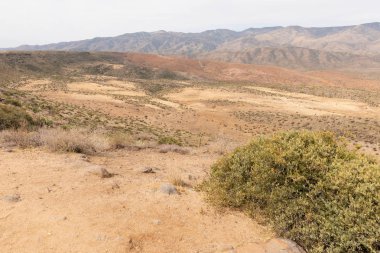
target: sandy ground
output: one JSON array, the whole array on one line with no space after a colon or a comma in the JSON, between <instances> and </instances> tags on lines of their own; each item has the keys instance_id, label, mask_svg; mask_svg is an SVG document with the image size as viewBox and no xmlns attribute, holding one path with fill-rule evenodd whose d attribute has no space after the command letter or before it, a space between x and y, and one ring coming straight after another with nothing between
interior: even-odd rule
<instances>
[{"instance_id":1,"label":"sandy ground","mask_svg":"<svg viewBox=\"0 0 380 253\"><path fill-rule=\"evenodd\" d=\"M380 108L370 108L367 104L345 99L329 98L297 93L285 92L262 87L247 87L247 88L266 92L275 95L273 96L266 96L241 92L235 92L224 89L206 89L186 88L179 93L172 94L167 97L170 99L183 102L187 102L191 107L198 108L203 105L200 102L210 100L224 100L234 102L242 102L250 104L253 106L258 106L270 108L274 111L285 111L307 115L341 114L348 114L361 115L366 114L372 117L378 117L380 114Z\"/></svg>"},{"instance_id":2,"label":"sandy ground","mask_svg":"<svg viewBox=\"0 0 380 253\"><path fill-rule=\"evenodd\" d=\"M224 88L198 87L189 87L160 96L151 97L131 82L103 79L99 81L84 81L68 84L65 90L41 90L40 85L50 86L50 81L39 80L26 83L19 87L51 101L86 107L114 117L128 117L140 119L149 124L163 129L182 130L210 138L211 145L192 149L190 154L160 153L154 149L135 151L125 150L87 157L76 154L53 153L39 149L22 150L16 149L11 152L5 148L0 150L0 252L152 252L194 252L203 253L210 252L264 253L266 242L275 236L270 229L259 224L252 219L239 212L220 212L206 203L201 192L196 191L196 185L204 179L210 167L224 152L247 142L265 126L266 122L248 123L234 116L234 112L258 111L295 114L305 116L337 115L346 117L363 118L380 121L380 109L357 101L322 97L288 92L257 86ZM180 194L168 195L160 191L160 186L179 177L191 186L178 188ZM102 179L89 172L97 166L102 166L116 175L108 179ZM154 174L143 174L140 170L147 166L158 168ZM252 75L264 75L258 67ZM230 75L236 74L238 70L228 69ZM12 197L20 196L19 201L12 201ZM209 65L204 68L214 67Z\"/></svg>"},{"instance_id":3,"label":"sandy ground","mask_svg":"<svg viewBox=\"0 0 380 253\"><path fill-rule=\"evenodd\" d=\"M76 82L68 84L68 90L40 90L34 86L34 93L49 100L88 108L113 117L127 117L141 120L151 125L166 129L187 131L200 135L207 135L216 138L221 135L244 144L253 134L262 133L264 128L274 128L271 124L260 119L256 122L246 122L234 116L235 112L264 112L288 114L290 119L295 116L316 117L326 116L351 117L350 121L356 124L352 119L373 119L372 123L380 124L380 107L374 107L362 102L346 99L322 97L309 94L290 92L254 85L224 87L192 86L157 96L150 96L132 82L116 80L103 77L98 81L91 80ZM42 79L25 84L19 88L30 87L30 83L43 83ZM377 152L377 143L372 143L367 147Z\"/></svg>"},{"instance_id":4,"label":"sandy ground","mask_svg":"<svg viewBox=\"0 0 380 253\"><path fill-rule=\"evenodd\" d=\"M273 236L270 230L256 223L243 214L236 212L218 212L204 202L202 195L193 188L211 164L216 159L216 155L193 152L189 155L182 155L173 153L163 154L153 150L139 151L122 151L101 156L91 157L89 161L76 154L56 154L41 150L16 150L12 153L1 150L0 155L0 197L18 194L21 198L19 202L8 202L1 198L0 213L0 238L1 252L164 252L226 252L233 247L238 252L248 252L243 249L258 247ZM192 186L180 188L180 194L168 195L160 192L160 186L170 181L174 177L181 177ZM113 178L103 179L89 172L94 165L101 165L116 174ZM143 174L140 170L146 166L157 167L156 174Z\"/></svg>"}]
</instances>

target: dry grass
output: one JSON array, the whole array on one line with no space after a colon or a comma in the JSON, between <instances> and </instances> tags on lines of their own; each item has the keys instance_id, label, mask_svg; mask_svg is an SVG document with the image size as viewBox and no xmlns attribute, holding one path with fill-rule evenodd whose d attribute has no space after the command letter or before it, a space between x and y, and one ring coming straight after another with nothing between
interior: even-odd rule
<instances>
[{"instance_id":1,"label":"dry grass","mask_svg":"<svg viewBox=\"0 0 380 253\"><path fill-rule=\"evenodd\" d=\"M73 129L65 131L58 129L41 129L39 132L42 143L50 149L50 150L55 151L73 152L77 153L92 154L102 152L108 150L110 147L108 140L103 135L95 133L80 129Z\"/></svg>"},{"instance_id":2,"label":"dry grass","mask_svg":"<svg viewBox=\"0 0 380 253\"><path fill-rule=\"evenodd\" d=\"M112 149L122 149L130 146L134 141L133 137L129 134L128 134L121 132L117 132L112 134L108 137L109 143Z\"/></svg>"},{"instance_id":3,"label":"dry grass","mask_svg":"<svg viewBox=\"0 0 380 253\"><path fill-rule=\"evenodd\" d=\"M116 149L127 149L138 150L154 148L157 146L157 142L149 135L145 135L143 134L134 136L134 135L121 132L116 132L108 136L108 141L111 149L115 150Z\"/></svg>"},{"instance_id":4,"label":"dry grass","mask_svg":"<svg viewBox=\"0 0 380 253\"><path fill-rule=\"evenodd\" d=\"M174 186L181 187L191 187L191 185L184 180L182 179L181 175L175 173L171 175L170 176L170 183L174 185Z\"/></svg>"},{"instance_id":5,"label":"dry grass","mask_svg":"<svg viewBox=\"0 0 380 253\"><path fill-rule=\"evenodd\" d=\"M220 155L224 155L230 152L236 148L239 144L239 142L229 138L227 138L221 135L217 135L212 142L208 145L207 150L210 153L215 153Z\"/></svg>"},{"instance_id":6,"label":"dry grass","mask_svg":"<svg viewBox=\"0 0 380 253\"><path fill-rule=\"evenodd\" d=\"M187 183L179 177L174 177L176 178L172 178L171 181L172 184L179 187L185 187L189 186L188 183Z\"/></svg>"},{"instance_id":7,"label":"dry grass","mask_svg":"<svg viewBox=\"0 0 380 253\"><path fill-rule=\"evenodd\" d=\"M189 153L190 151L188 149L181 147L177 145L173 145L165 144L159 146L159 152L162 153L174 152L177 153L182 154L184 155Z\"/></svg>"},{"instance_id":8,"label":"dry grass","mask_svg":"<svg viewBox=\"0 0 380 253\"><path fill-rule=\"evenodd\" d=\"M157 142L150 137L134 136L130 134L119 132L108 134L100 132L96 132L85 129L77 128L66 130L59 128L52 129L42 128L37 131L29 131L25 129L9 130L0 131L0 144L7 146L25 148L46 146L51 151L80 153L87 154L93 154L120 149L128 149L137 150L153 148L157 147ZM187 154L189 150L175 145L162 145L160 152L164 153L171 152L175 152L183 154Z\"/></svg>"},{"instance_id":9,"label":"dry grass","mask_svg":"<svg viewBox=\"0 0 380 253\"><path fill-rule=\"evenodd\" d=\"M6 145L17 146L23 148L44 146L53 151L68 152L91 154L102 152L110 149L110 144L107 138L100 134L94 133L84 129L73 129L69 130L55 129L40 129L39 131L33 132L29 132L25 130L9 130L0 132L0 141Z\"/></svg>"},{"instance_id":10,"label":"dry grass","mask_svg":"<svg viewBox=\"0 0 380 253\"><path fill-rule=\"evenodd\" d=\"M0 133L0 143L6 144L8 146L15 146L23 148L33 147L37 147L42 145L41 139L39 133L37 132L29 132L25 130L19 130L5 130L1 132Z\"/></svg>"}]
</instances>

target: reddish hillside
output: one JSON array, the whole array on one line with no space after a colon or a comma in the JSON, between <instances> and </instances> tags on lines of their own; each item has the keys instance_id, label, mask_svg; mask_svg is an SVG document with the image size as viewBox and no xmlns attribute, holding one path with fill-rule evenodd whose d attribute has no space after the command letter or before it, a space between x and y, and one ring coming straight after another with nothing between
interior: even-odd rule
<instances>
[{"instance_id":1,"label":"reddish hillside","mask_svg":"<svg viewBox=\"0 0 380 253\"><path fill-rule=\"evenodd\" d=\"M300 85L304 84L311 85L325 85L341 87L373 89L380 90L380 78L369 78L364 75L360 75L354 72L330 71L308 71L292 70L284 68L271 66L264 66L247 64L229 63L205 60L196 60L184 58L134 53L125 53L125 59L129 62L141 66L153 68L164 69L172 71L184 73L186 75L207 79L223 81L248 81L256 83L273 84L283 84Z\"/></svg>"}]
</instances>

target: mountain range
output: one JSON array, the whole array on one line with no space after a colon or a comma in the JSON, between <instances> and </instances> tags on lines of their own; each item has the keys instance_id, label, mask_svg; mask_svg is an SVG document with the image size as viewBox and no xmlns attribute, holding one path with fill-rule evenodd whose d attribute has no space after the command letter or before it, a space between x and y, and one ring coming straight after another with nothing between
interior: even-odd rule
<instances>
[{"instance_id":1,"label":"mountain range","mask_svg":"<svg viewBox=\"0 0 380 253\"><path fill-rule=\"evenodd\" d=\"M380 22L350 26L334 27L317 27L307 28L298 26L257 28L252 28L242 31L235 31L224 29L211 30L199 33L166 32L166 31L130 33L114 37L103 37L79 41L66 42L44 45L24 45L10 50L31 51L101 51L124 52L134 52L167 55L178 55L193 58L252 64L274 65L295 68L305 68L309 69L351 67L380 67Z\"/></svg>"}]
</instances>

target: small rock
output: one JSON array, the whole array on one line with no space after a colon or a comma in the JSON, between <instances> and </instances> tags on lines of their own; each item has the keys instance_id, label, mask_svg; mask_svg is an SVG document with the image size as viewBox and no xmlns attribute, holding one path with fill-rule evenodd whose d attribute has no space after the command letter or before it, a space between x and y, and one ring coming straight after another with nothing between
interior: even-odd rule
<instances>
[{"instance_id":1,"label":"small rock","mask_svg":"<svg viewBox=\"0 0 380 253\"><path fill-rule=\"evenodd\" d=\"M160 191L163 193L170 195L178 194L176 187L170 184L163 184L162 186L161 184Z\"/></svg>"},{"instance_id":2,"label":"small rock","mask_svg":"<svg viewBox=\"0 0 380 253\"><path fill-rule=\"evenodd\" d=\"M8 202L15 203L21 201L21 199L20 195L16 194L14 195L9 195L4 197L4 200Z\"/></svg>"},{"instance_id":3,"label":"small rock","mask_svg":"<svg viewBox=\"0 0 380 253\"><path fill-rule=\"evenodd\" d=\"M90 173L98 176L102 178L110 178L114 175L112 173L108 172L105 168L98 166L92 166L89 170Z\"/></svg>"},{"instance_id":4,"label":"small rock","mask_svg":"<svg viewBox=\"0 0 380 253\"><path fill-rule=\"evenodd\" d=\"M120 186L115 182L114 182L111 187L112 187L113 190L120 189Z\"/></svg>"},{"instance_id":5,"label":"small rock","mask_svg":"<svg viewBox=\"0 0 380 253\"><path fill-rule=\"evenodd\" d=\"M89 162L90 161L88 157L85 155L81 155L81 158L85 161Z\"/></svg>"},{"instance_id":6,"label":"small rock","mask_svg":"<svg viewBox=\"0 0 380 253\"><path fill-rule=\"evenodd\" d=\"M153 173L157 173L155 172L156 168L152 167L146 167L142 169L141 172L142 173L148 174Z\"/></svg>"},{"instance_id":7,"label":"small rock","mask_svg":"<svg viewBox=\"0 0 380 253\"><path fill-rule=\"evenodd\" d=\"M305 253L305 251L298 245L294 242L290 240L286 239L278 238L274 238L267 242L265 246L265 252L270 253Z\"/></svg>"}]
</instances>

